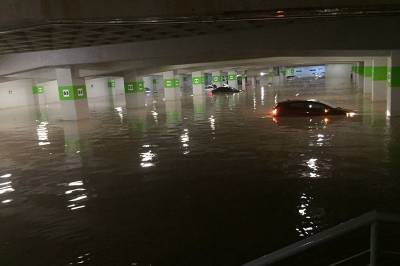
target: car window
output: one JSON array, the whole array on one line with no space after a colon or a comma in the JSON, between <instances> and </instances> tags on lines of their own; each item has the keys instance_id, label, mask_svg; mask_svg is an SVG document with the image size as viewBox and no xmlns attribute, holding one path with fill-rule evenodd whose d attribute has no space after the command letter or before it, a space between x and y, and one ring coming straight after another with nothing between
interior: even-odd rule
<instances>
[{"instance_id":1,"label":"car window","mask_svg":"<svg viewBox=\"0 0 400 266\"><path fill-rule=\"evenodd\" d=\"M307 104L309 109L317 110L321 109L325 109L326 107L325 105L318 103L309 103Z\"/></svg>"},{"instance_id":2,"label":"car window","mask_svg":"<svg viewBox=\"0 0 400 266\"><path fill-rule=\"evenodd\" d=\"M294 103L290 103L289 106L291 109L304 109L304 103L302 102L296 102Z\"/></svg>"}]
</instances>

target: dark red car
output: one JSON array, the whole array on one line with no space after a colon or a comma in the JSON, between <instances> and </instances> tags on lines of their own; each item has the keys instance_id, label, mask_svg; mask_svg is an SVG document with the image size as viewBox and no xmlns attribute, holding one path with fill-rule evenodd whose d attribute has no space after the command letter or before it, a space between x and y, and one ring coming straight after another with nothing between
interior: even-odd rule
<instances>
[{"instance_id":1,"label":"dark red car","mask_svg":"<svg viewBox=\"0 0 400 266\"><path fill-rule=\"evenodd\" d=\"M279 102L274 108L272 112L272 116L316 116L339 115L343 115L352 116L355 114L353 111L345 109L338 107L333 107L324 103L319 102L310 100L289 100L287 101Z\"/></svg>"}]
</instances>

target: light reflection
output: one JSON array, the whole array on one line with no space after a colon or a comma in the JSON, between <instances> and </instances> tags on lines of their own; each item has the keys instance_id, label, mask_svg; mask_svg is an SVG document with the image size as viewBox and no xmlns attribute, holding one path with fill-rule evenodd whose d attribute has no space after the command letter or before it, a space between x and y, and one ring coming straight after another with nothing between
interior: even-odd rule
<instances>
[{"instance_id":1,"label":"light reflection","mask_svg":"<svg viewBox=\"0 0 400 266\"><path fill-rule=\"evenodd\" d=\"M304 173L303 172L303 176L311 177L312 178L316 178L321 176L317 173L318 169L317 163L318 159L314 158L310 158L310 159L305 161L305 164L309 169L310 170Z\"/></svg>"},{"instance_id":2,"label":"light reflection","mask_svg":"<svg viewBox=\"0 0 400 266\"><path fill-rule=\"evenodd\" d=\"M158 113L154 110L152 110L151 113L156 124L158 124Z\"/></svg>"},{"instance_id":3,"label":"light reflection","mask_svg":"<svg viewBox=\"0 0 400 266\"><path fill-rule=\"evenodd\" d=\"M37 130L37 136L39 141L38 144L40 146L48 145L51 144L48 140L48 131L47 127L48 123L47 121L43 121L39 123L36 130Z\"/></svg>"},{"instance_id":4,"label":"light reflection","mask_svg":"<svg viewBox=\"0 0 400 266\"><path fill-rule=\"evenodd\" d=\"M122 107L116 107L115 110L116 110L118 115L120 117L121 125L123 122L123 111Z\"/></svg>"},{"instance_id":5,"label":"light reflection","mask_svg":"<svg viewBox=\"0 0 400 266\"><path fill-rule=\"evenodd\" d=\"M300 221L299 225L295 229L300 237L308 237L318 232L323 225L322 220L325 214L325 210L323 208L319 208L315 206L315 198L308 193L304 191L299 198L299 202L297 206L297 210L300 217Z\"/></svg>"},{"instance_id":6,"label":"light reflection","mask_svg":"<svg viewBox=\"0 0 400 266\"><path fill-rule=\"evenodd\" d=\"M215 119L213 115L211 115L209 119L210 123L211 130L214 131L215 131L216 127L215 126Z\"/></svg>"},{"instance_id":7,"label":"light reflection","mask_svg":"<svg viewBox=\"0 0 400 266\"><path fill-rule=\"evenodd\" d=\"M185 155L190 153L189 146L189 131L188 129L184 129L184 131L182 135L180 137L183 149L183 154Z\"/></svg>"},{"instance_id":8,"label":"light reflection","mask_svg":"<svg viewBox=\"0 0 400 266\"><path fill-rule=\"evenodd\" d=\"M12 182L9 178L13 175L9 173L7 174L1 175L0 178L2 178L3 179L1 183L0 184L0 195L7 195L7 198L2 200L1 203L5 204L9 203L13 201L13 199L8 197L9 193L14 192L15 190L12 185Z\"/></svg>"},{"instance_id":9,"label":"light reflection","mask_svg":"<svg viewBox=\"0 0 400 266\"><path fill-rule=\"evenodd\" d=\"M313 197L309 196L305 193L302 193L302 194L300 198L300 202L297 208L298 208L298 212L302 218L301 225L302 226L295 228L298 233L300 237L307 237L313 234L313 231L318 228L311 219L311 217L309 213L310 212L309 208L312 200L313 200Z\"/></svg>"},{"instance_id":10,"label":"light reflection","mask_svg":"<svg viewBox=\"0 0 400 266\"><path fill-rule=\"evenodd\" d=\"M261 105L264 105L264 97L265 91L264 90L264 86L262 86L261 89Z\"/></svg>"},{"instance_id":11,"label":"light reflection","mask_svg":"<svg viewBox=\"0 0 400 266\"><path fill-rule=\"evenodd\" d=\"M157 156L157 154L155 153L150 149L148 151L140 153L140 157L141 161L140 165L142 168L146 168L155 166L155 159ZM153 146L151 145L146 144L141 147L145 148L151 148Z\"/></svg>"},{"instance_id":12,"label":"light reflection","mask_svg":"<svg viewBox=\"0 0 400 266\"><path fill-rule=\"evenodd\" d=\"M83 254L77 257L73 260L74 261L67 264L70 265L75 265L79 264L79 265L87 263L91 263L89 261L91 260L90 255L90 253L87 253Z\"/></svg>"},{"instance_id":13,"label":"light reflection","mask_svg":"<svg viewBox=\"0 0 400 266\"><path fill-rule=\"evenodd\" d=\"M67 184L67 187L74 187L73 189L69 189L65 191L65 195L68 195L68 200L70 203L67 207L68 209L72 211L84 208L86 207L85 202L87 201L88 197L86 193L83 192L87 190L83 187L85 183L81 180L76 180L78 181L74 181Z\"/></svg>"}]
</instances>

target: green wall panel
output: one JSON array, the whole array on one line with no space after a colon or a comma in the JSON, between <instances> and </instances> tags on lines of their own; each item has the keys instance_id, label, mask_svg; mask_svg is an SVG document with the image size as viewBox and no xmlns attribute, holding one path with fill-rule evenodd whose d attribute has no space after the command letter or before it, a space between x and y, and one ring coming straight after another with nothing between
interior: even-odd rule
<instances>
[{"instance_id":1,"label":"green wall panel","mask_svg":"<svg viewBox=\"0 0 400 266\"><path fill-rule=\"evenodd\" d=\"M382 81L387 80L387 68L386 66L383 66L379 67L374 67L373 70L372 74L373 80L378 81Z\"/></svg>"}]
</instances>

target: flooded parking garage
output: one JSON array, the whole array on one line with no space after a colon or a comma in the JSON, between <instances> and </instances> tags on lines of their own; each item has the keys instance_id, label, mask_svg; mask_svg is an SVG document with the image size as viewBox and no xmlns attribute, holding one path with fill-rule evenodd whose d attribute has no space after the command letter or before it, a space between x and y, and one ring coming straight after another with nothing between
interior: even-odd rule
<instances>
[{"instance_id":1,"label":"flooded parking garage","mask_svg":"<svg viewBox=\"0 0 400 266\"><path fill-rule=\"evenodd\" d=\"M123 106L123 99L112 101L108 98L98 98L89 102L91 118L80 121L60 121L58 115L59 105L55 104L42 108L15 108L1 112L0 175L0 205L1 265L238 265L316 233L372 209L397 210L399 199L398 156L400 120L386 118L385 111L386 105L381 103L372 104L359 90L351 87L328 89L319 81L312 91L303 86L249 88L240 94L192 96L190 91L185 91L180 101L164 102L162 94L146 95L147 107L127 109ZM318 99L356 111L358 115L351 117L292 117L273 119L270 114L275 102L289 98Z\"/></svg>"},{"instance_id":2,"label":"flooded parking garage","mask_svg":"<svg viewBox=\"0 0 400 266\"><path fill-rule=\"evenodd\" d=\"M399 187L398 180L400 121L400 35L396 34L400 20L400 4L394 0L248 1L211 0L197 1L136 0L2 0L0 4L0 265L65 266L69 265L120 266L298 266L398 266L400 262L400 232Z\"/></svg>"}]
</instances>

